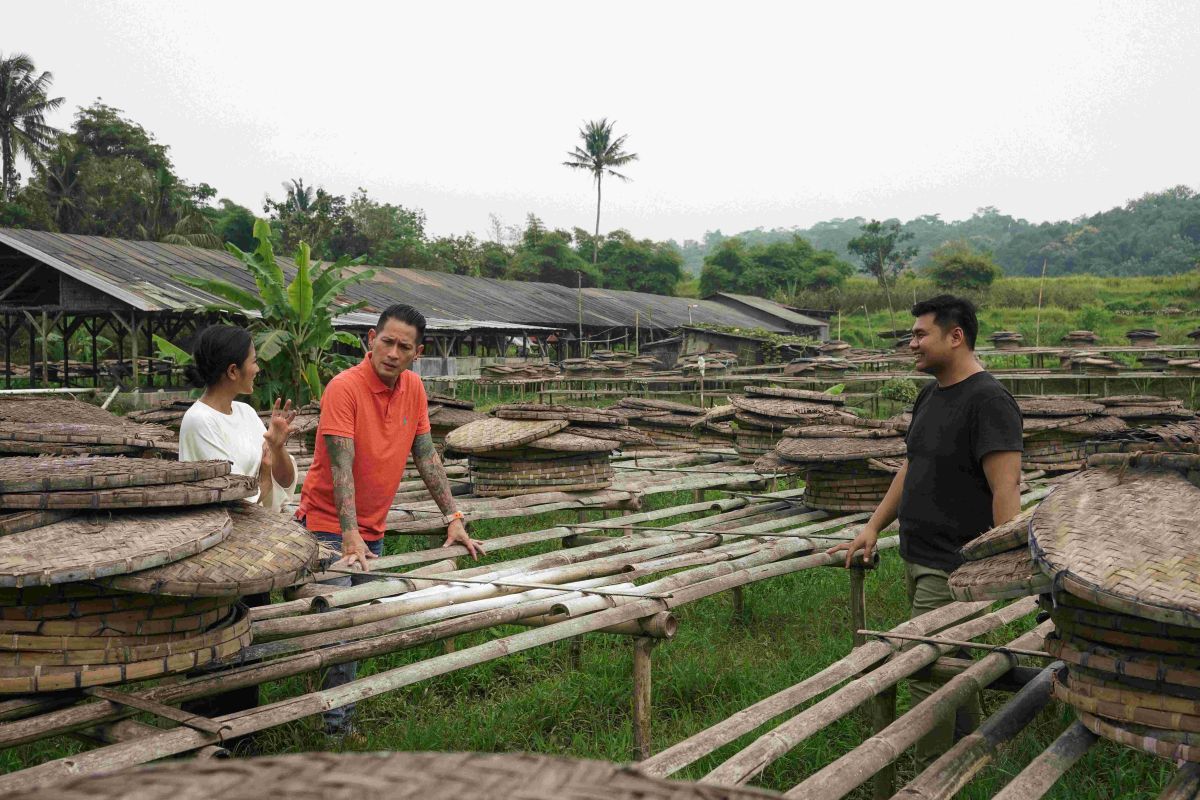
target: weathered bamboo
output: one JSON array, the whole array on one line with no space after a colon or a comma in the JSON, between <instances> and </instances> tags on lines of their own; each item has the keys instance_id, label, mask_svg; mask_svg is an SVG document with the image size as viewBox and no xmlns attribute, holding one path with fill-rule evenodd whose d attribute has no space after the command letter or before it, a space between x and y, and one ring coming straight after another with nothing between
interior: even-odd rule
<instances>
[{"instance_id":1,"label":"weathered bamboo","mask_svg":"<svg viewBox=\"0 0 1200 800\"><path fill-rule=\"evenodd\" d=\"M639 769L653 775L663 777L673 774L776 717L790 710L880 662L896 652L896 648L883 640L866 643L835 663L795 685L762 700L736 713L725 720L678 743L639 765ZM981 602L953 603L901 624L895 630L905 631L932 632L956 623L986 609L991 603Z\"/></svg>"},{"instance_id":2,"label":"weathered bamboo","mask_svg":"<svg viewBox=\"0 0 1200 800\"><path fill-rule=\"evenodd\" d=\"M731 785L746 783L810 736L848 714L883 691L954 649L950 646L921 643L916 645L875 670L861 677L798 714L766 734L710 772L701 781ZM957 625L944 632L948 635L968 640L1034 612L1037 602L1032 598L1024 598L996 611ZM890 540L882 538L880 545Z\"/></svg>"},{"instance_id":3,"label":"weathered bamboo","mask_svg":"<svg viewBox=\"0 0 1200 800\"><path fill-rule=\"evenodd\" d=\"M652 616L635 620L601 629L595 632L638 637L648 637L656 639L669 639L674 637L678 629L678 618L669 612L661 612ZM531 627L542 627L564 621L567 617L551 614L520 618L515 624Z\"/></svg>"},{"instance_id":4,"label":"weathered bamboo","mask_svg":"<svg viewBox=\"0 0 1200 800\"><path fill-rule=\"evenodd\" d=\"M1016 655L1044 658L1051 658L1050 654L1041 650L1015 648L1008 645L994 645L961 640L954 640L939 636L935 637L896 633L866 629L856 631L860 635L885 638L894 638L928 643L952 645L961 649L975 649L993 652L1010 653Z\"/></svg>"},{"instance_id":5,"label":"weathered bamboo","mask_svg":"<svg viewBox=\"0 0 1200 800\"><path fill-rule=\"evenodd\" d=\"M329 595L347 591L354 587L348 587L312 582L299 587L293 594L294 599L300 600L321 595ZM425 565L404 573L393 573L399 578L406 576L421 576L438 575L455 571L457 566L456 559L445 559L445 560ZM313 576L313 581L326 580L341 577L342 572L330 570ZM307 606L302 604L298 610L307 610Z\"/></svg>"},{"instance_id":6,"label":"weathered bamboo","mask_svg":"<svg viewBox=\"0 0 1200 800\"><path fill-rule=\"evenodd\" d=\"M992 653L980 659L975 665L949 681L883 731L869 738L848 754L836 760L785 793L785 797L819 800L835 800L843 797L869 779L882 767L893 762L902 753L949 716L972 695L982 690L1016 663L1015 656L1003 653ZM1053 628L1053 622L1048 621L1012 642L1015 647L1023 648L1040 643Z\"/></svg>"},{"instance_id":7,"label":"weathered bamboo","mask_svg":"<svg viewBox=\"0 0 1200 800\"><path fill-rule=\"evenodd\" d=\"M652 753L651 726L651 708L652 652L659 640L649 637L639 637L634 640L632 712L634 749L633 758L639 762L650 757Z\"/></svg>"},{"instance_id":8,"label":"weathered bamboo","mask_svg":"<svg viewBox=\"0 0 1200 800\"><path fill-rule=\"evenodd\" d=\"M1045 750L1030 762L1017 776L995 795L994 800L1036 800L1044 795L1091 747L1097 740L1097 736L1076 720Z\"/></svg>"},{"instance_id":9,"label":"weathered bamboo","mask_svg":"<svg viewBox=\"0 0 1200 800\"><path fill-rule=\"evenodd\" d=\"M1180 767L1172 779L1159 795L1158 800L1197 800L1200 796L1200 762L1189 762Z\"/></svg>"},{"instance_id":10,"label":"weathered bamboo","mask_svg":"<svg viewBox=\"0 0 1200 800\"><path fill-rule=\"evenodd\" d=\"M932 800L938 798L949 800L995 757L999 746L1009 741L1024 729L1049 702L1054 673L1062 667L1062 662L1055 662L1039 672L1038 676L1017 693L998 711L982 723L978 729L959 741L895 796L899 798Z\"/></svg>"}]
</instances>

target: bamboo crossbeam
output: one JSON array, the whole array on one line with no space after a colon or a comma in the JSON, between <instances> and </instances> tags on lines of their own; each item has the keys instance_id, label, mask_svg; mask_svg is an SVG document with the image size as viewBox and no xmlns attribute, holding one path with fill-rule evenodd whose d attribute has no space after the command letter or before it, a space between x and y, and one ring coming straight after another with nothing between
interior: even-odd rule
<instances>
[{"instance_id":1,"label":"bamboo crossbeam","mask_svg":"<svg viewBox=\"0 0 1200 800\"><path fill-rule=\"evenodd\" d=\"M944 638L864 629L856 632L860 634L885 639L892 638L905 640L948 645L963 649L974 649L1025 656L1044 658L1053 658L1046 651L1016 648L1006 645L996 645Z\"/></svg>"},{"instance_id":2,"label":"bamboo crossbeam","mask_svg":"<svg viewBox=\"0 0 1200 800\"><path fill-rule=\"evenodd\" d=\"M296 600L301 600L319 595L328 595L346 591L354 587L348 587L319 583L318 581L339 577L339 573L328 570L312 576L312 582L296 587L292 596ZM456 570L457 564L455 559L445 559L445 560L425 565L403 573L393 573L398 579L405 576L438 575ZM299 613L306 608L302 603L297 609L295 613ZM270 608L270 605L258 608ZM285 614L274 614L280 616ZM276 605L285 605L281 603Z\"/></svg>"},{"instance_id":3,"label":"bamboo crossbeam","mask_svg":"<svg viewBox=\"0 0 1200 800\"><path fill-rule=\"evenodd\" d=\"M877 695L954 649L950 646L919 643L873 671L854 681L773 729L724 762L703 778L701 782L731 785L744 784L758 775L769 765L785 755L809 737L860 707ZM957 625L943 632L945 636L960 639L970 639L1033 613L1037 607L1034 598L1024 598L998 610Z\"/></svg>"},{"instance_id":4,"label":"bamboo crossbeam","mask_svg":"<svg viewBox=\"0 0 1200 800\"><path fill-rule=\"evenodd\" d=\"M669 639L674 637L678 628L678 619L669 612L662 612L658 614L601 629L595 632L619 635L660 639ZM551 614L545 615L526 617L516 621L516 624L531 627L542 627L565 621L561 616Z\"/></svg>"},{"instance_id":5,"label":"bamboo crossbeam","mask_svg":"<svg viewBox=\"0 0 1200 800\"><path fill-rule=\"evenodd\" d=\"M1055 662L1042 670L1000 709L981 724L979 728L962 739L930 765L926 770L894 796L900 800L950 800L982 769L993 760L1001 745L1010 741L1025 728L1050 701L1054 673L1062 667L1062 662Z\"/></svg>"},{"instance_id":6,"label":"bamboo crossbeam","mask_svg":"<svg viewBox=\"0 0 1200 800\"><path fill-rule=\"evenodd\" d=\"M1076 720L1045 750L1031 761L1017 776L995 795L994 800L1038 800L1097 742L1097 736Z\"/></svg>"},{"instance_id":7,"label":"bamboo crossbeam","mask_svg":"<svg viewBox=\"0 0 1200 800\"><path fill-rule=\"evenodd\" d=\"M831 763L785 793L784 797L814 800L839 800L869 779L948 717L973 694L981 691L1015 664L1015 658L1008 654L992 653L982 658L973 666L953 678L882 731L872 736L849 753ZM1047 620L1032 631L1017 638L1011 645L1015 648L1024 648L1042 641L1053 628L1053 623Z\"/></svg>"},{"instance_id":8,"label":"bamboo crossbeam","mask_svg":"<svg viewBox=\"0 0 1200 800\"><path fill-rule=\"evenodd\" d=\"M897 651L885 641L875 641L856 648L847 656L797 684L762 700L738 712L725 720L686 739L639 764L639 769L657 777L665 777L675 773L758 727L882 661ZM991 603L981 601L968 603L958 602L947 605L900 624L892 631L931 633L960 621L987 608Z\"/></svg>"},{"instance_id":9,"label":"bamboo crossbeam","mask_svg":"<svg viewBox=\"0 0 1200 800\"><path fill-rule=\"evenodd\" d=\"M345 575L355 575L369 579L412 581L450 584L462 584L524 589L538 589L568 593L574 592L604 596L646 597L667 598L671 594L638 593L607 589L569 589L557 585L525 581L524 582L497 580L480 580L458 577L424 576L404 576L380 573L338 569L330 571Z\"/></svg>"}]
</instances>

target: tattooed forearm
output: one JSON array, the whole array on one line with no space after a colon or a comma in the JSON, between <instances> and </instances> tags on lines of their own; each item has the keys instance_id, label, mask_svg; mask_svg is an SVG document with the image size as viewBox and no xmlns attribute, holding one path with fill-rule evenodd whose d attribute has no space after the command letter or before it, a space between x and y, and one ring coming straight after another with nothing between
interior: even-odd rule
<instances>
[{"instance_id":1,"label":"tattooed forearm","mask_svg":"<svg viewBox=\"0 0 1200 800\"><path fill-rule=\"evenodd\" d=\"M355 449L353 439L325 434L325 441L330 460L333 486L334 500L337 510L342 533L358 530L353 469Z\"/></svg>"},{"instance_id":2,"label":"tattooed forearm","mask_svg":"<svg viewBox=\"0 0 1200 800\"><path fill-rule=\"evenodd\" d=\"M413 459L425 485L441 511L445 514L452 514L456 509L447 475L434 446L431 434L427 433L415 437L412 447Z\"/></svg>"}]
</instances>

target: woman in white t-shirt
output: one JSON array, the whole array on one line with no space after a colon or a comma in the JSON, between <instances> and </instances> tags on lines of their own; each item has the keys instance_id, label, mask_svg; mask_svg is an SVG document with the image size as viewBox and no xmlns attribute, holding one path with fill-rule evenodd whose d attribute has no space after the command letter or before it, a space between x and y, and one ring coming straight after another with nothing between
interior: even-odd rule
<instances>
[{"instance_id":1,"label":"woman in white t-shirt","mask_svg":"<svg viewBox=\"0 0 1200 800\"><path fill-rule=\"evenodd\" d=\"M180 426L179 460L184 461L222 459L231 462L233 474L258 476L260 493L249 500L279 512L295 491L297 472L294 460L286 451L290 422L295 416L290 399L281 407L277 398L266 426L250 405L235 400L236 396L253 393L254 379L259 370L252 338L246 330L228 325L213 325L200 333L193 349L193 361L184 372L194 385L204 389L203 395L185 413Z\"/></svg>"}]
</instances>

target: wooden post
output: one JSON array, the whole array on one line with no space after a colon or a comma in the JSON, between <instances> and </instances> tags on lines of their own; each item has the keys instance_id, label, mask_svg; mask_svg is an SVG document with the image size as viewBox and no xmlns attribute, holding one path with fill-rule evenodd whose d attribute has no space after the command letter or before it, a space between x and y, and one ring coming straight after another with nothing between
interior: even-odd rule
<instances>
[{"instance_id":1,"label":"wooden post","mask_svg":"<svg viewBox=\"0 0 1200 800\"><path fill-rule=\"evenodd\" d=\"M738 586L731 590L732 608L731 622L735 625L744 625L748 621L745 608L744 595L744 587Z\"/></svg>"},{"instance_id":2,"label":"wooden post","mask_svg":"<svg viewBox=\"0 0 1200 800\"><path fill-rule=\"evenodd\" d=\"M870 721L872 733L879 733L895 722L896 718L897 694L896 686L894 685L877 695L870 704ZM893 761L881 769L872 778L872 794L873 800L885 800L893 795L895 787L895 765Z\"/></svg>"},{"instance_id":3,"label":"wooden post","mask_svg":"<svg viewBox=\"0 0 1200 800\"><path fill-rule=\"evenodd\" d=\"M866 627L865 571L860 558L856 563L852 563L850 570L850 604L853 634L852 643L853 647L858 647L865 643L866 637L858 632Z\"/></svg>"},{"instance_id":4,"label":"wooden post","mask_svg":"<svg viewBox=\"0 0 1200 800\"><path fill-rule=\"evenodd\" d=\"M641 761L649 758L652 754L651 731L651 691L652 651L658 640L651 637L637 637L634 642L633 665L633 718L634 760Z\"/></svg>"}]
</instances>

